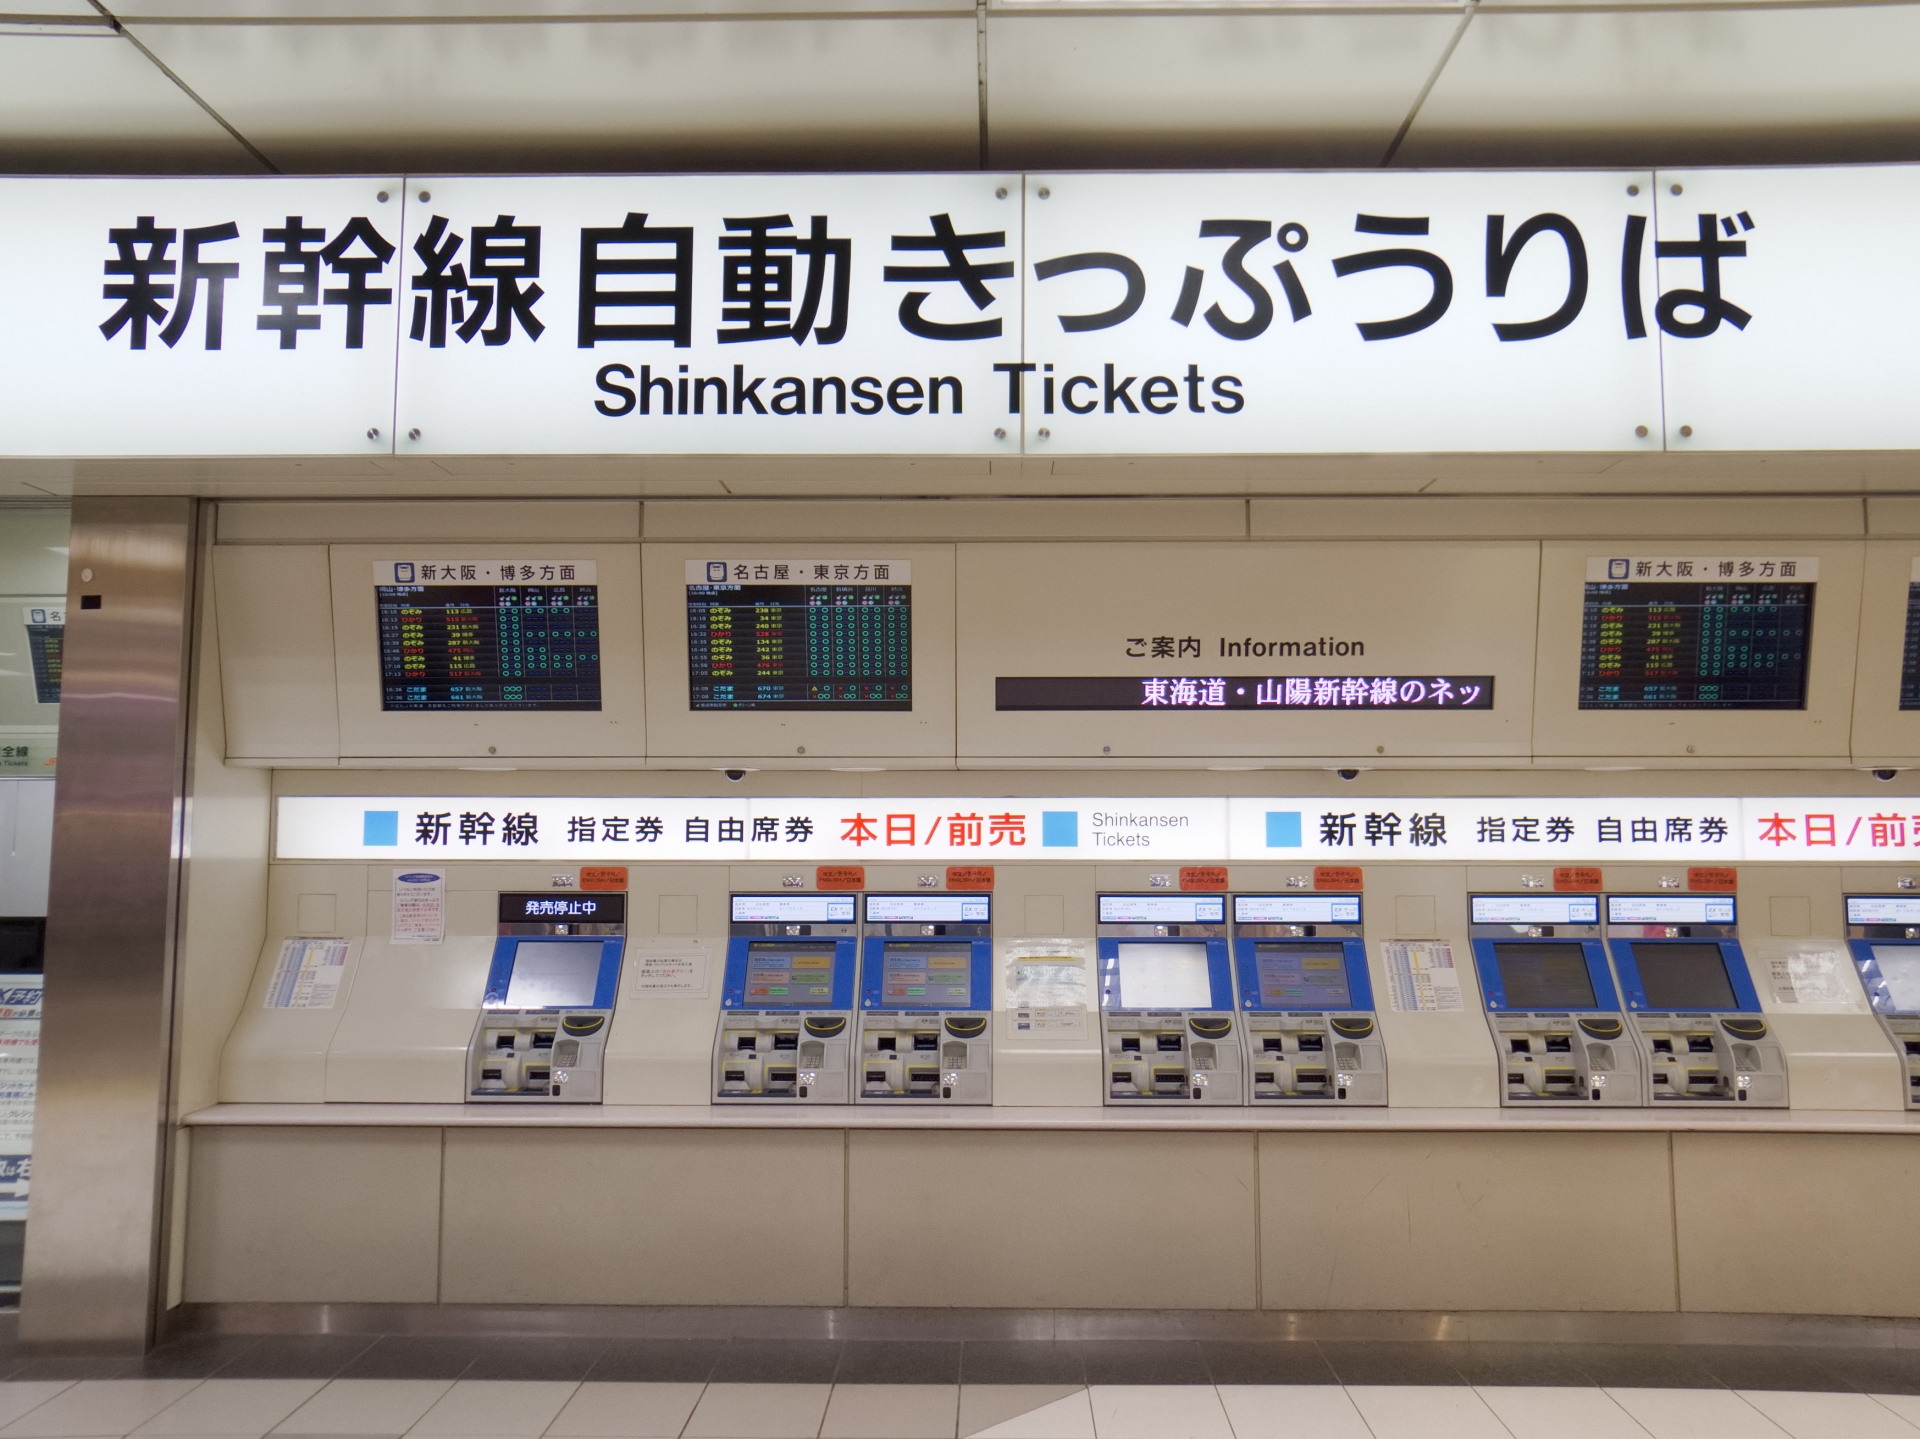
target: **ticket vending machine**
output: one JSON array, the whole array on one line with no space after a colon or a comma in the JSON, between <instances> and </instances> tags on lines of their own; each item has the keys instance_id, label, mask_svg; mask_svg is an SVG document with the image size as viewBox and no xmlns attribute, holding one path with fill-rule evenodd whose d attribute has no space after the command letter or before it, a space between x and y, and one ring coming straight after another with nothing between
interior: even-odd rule
<instances>
[{"instance_id":1,"label":"ticket vending machine","mask_svg":"<svg viewBox=\"0 0 1920 1439\"><path fill-rule=\"evenodd\" d=\"M1845 900L1848 945L1873 1010L1905 1068L1906 1107L1920 1109L1920 895L1848 895Z\"/></svg>"},{"instance_id":2,"label":"ticket vending machine","mask_svg":"<svg viewBox=\"0 0 1920 1439\"><path fill-rule=\"evenodd\" d=\"M855 1088L856 1103L924 1101L958 1104L992 1103L991 1036L992 955L991 894L965 892L865 894L861 990Z\"/></svg>"},{"instance_id":3,"label":"ticket vending machine","mask_svg":"<svg viewBox=\"0 0 1920 1439\"><path fill-rule=\"evenodd\" d=\"M1630 1037L1604 949L1597 894L1471 895L1469 936L1501 1074L1501 1105L1561 1104L1639 1106L1646 1103L1635 1043Z\"/></svg>"},{"instance_id":4,"label":"ticket vending machine","mask_svg":"<svg viewBox=\"0 0 1920 1439\"><path fill-rule=\"evenodd\" d=\"M466 1093L469 1103L598 1103L602 1101L605 1048L619 984L625 932L626 894L502 894L498 898L497 934L479 1016L467 1051Z\"/></svg>"},{"instance_id":5,"label":"ticket vending machine","mask_svg":"<svg viewBox=\"0 0 1920 1439\"><path fill-rule=\"evenodd\" d=\"M1224 894L1164 893L1160 894L1102 894L1097 897L1099 985L1107 1105L1151 1101L1219 1105L1244 1105L1243 1054L1236 1024Z\"/></svg>"},{"instance_id":6,"label":"ticket vending machine","mask_svg":"<svg viewBox=\"0 0 1920 1439\"><path fill-rule=\"evenodd\" d=\"M1384 1105L1387 1101L1386 1053L1376 1018L1365 952L1360 894L1234 895L1234 954L1246 1051L1247 1103Z\"/></svg>"},{"instance_id":7,"label":"ticket vending machine","mask_svg":"<svg viewBox=\"0 0 1920 1439\"><path fill-rule=\"evenodd\" d=\"M732 894L729 939L713 1065L715 1102L848 1103L858 924L856 895L849 893Z\"/></svg>"},{"instance_id":8,"label":"ticket vending machine","mask_svg":"<svg viewBox=\"0 0 1920 1439\"><path fill-rule=\"evenodd\" d=\"M1730 894L1608 895L1605 935L1647 1078L1647 1092L1652 1104L1742 1102L1763 1108L1788 1105L1787 1071L1779 1040L1771 1034L1736 935L1736 899Z\"/></svg>"}]
</instances>

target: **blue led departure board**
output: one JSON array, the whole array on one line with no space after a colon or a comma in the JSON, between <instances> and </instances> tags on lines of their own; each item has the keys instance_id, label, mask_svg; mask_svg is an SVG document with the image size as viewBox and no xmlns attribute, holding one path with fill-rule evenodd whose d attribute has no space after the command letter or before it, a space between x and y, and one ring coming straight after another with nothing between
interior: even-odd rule
<instances>
[{"instance_id":1,"label":"blue led departure board","mask_svg":"<svg viewBox=\"0 0 1920 1439\"><path fill-rule=\"evenodd\" d=\"M911 586L897 583L728 583L688 584L689 702L692 710L804 710L903 711L912 709Z\"/></svg>"},{"instance_id":2,"label":"blue led departure board","mask_svg":"<svg viewBox=\"0 0 1920 1439\"><path fill-rule=\"evenodd\" d=\"M1626 582L1586 583L1578 701L1581 709L1761 710L1805 708L1814 584L1808 583L1638 583Z\"/></svg>"},{"instance_id":3,"label":"blue led departure board","mask_svg":"<svg viewBox=\"0 0 1920 1439\"><path fill-rule=\"evenodd\" d=\"M418 583L376 584L383 711L598 711L601 707L598 588L590 583L504 583L508 574L524 569L537 579L556 566L419 565ZM413 580L416 566L388 566ZM444 580L439 570L454 571Z\"/></svg>"}]
</instances>

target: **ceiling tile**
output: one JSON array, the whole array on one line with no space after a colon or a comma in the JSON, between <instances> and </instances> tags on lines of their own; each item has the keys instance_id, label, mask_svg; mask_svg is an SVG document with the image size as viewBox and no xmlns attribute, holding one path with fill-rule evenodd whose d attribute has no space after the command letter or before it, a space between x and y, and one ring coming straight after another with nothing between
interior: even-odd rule
<instances>
[{"instance_id":1,"label":"ceiling tile","mask_svg":"<svg viewBox=\"0 0 1920 1439\"><path fill-rule=\"evenodd\" d=\"M1459 22L1452 12L1351 15L1266 13L1127 16L1003 9L990 13L988 41L991 156L993 164L1038 167L1158 165L1271 166L1376 166Z\"/></svg>"},{"instance_id":2,"label":"ceiling tile","mask_svg":"<svg viewBox=\"0 0 1920 1439\"><path fill-rule=\"evenodd\" d=\"M978 119L974 20L966 18L821 19L495 25L129 25L130 29L277 164L288 170L640 170L703 165L714 168L793 165L846 168L970 164L977 160Z\"/></svg>"},{"instance_id":3,"label":"ceiling tile","mask_svg":"<svg viewBox=\"0 0 1920 1439\"><path fill-rule=\"evenodd\" d=\"M1894 159L1920 155L1920 5L1879 5L1506 13L1483 9L1470 25L1397 157L1398 164L1656 165Z\"/></svg>"}]
</instances>

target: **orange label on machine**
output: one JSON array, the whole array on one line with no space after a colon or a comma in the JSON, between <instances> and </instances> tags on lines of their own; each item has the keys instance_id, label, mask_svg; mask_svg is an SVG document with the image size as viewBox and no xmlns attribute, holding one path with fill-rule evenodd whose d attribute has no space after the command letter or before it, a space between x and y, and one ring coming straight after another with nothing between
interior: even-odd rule
<instances>
[{"instance_id":1,"label":"orange label on machine","mask_svg":"<svg viewBox=\"0 0 1920 1439\"><path fill-rule=\"evenodd\" d=\"M1229 886L1228 869L1224 866L1192 866L1181 868L1179 872L1179 886L1182 891L1225 891Z\"/></svg>"},{"instance_id":2,"label":"orange label on machine","mask_svg":"<svg viewBox=\"0 0 1920 1439\"><path fill-rule=\"evenodd\" d=\"M946 888L952 890L991 891L994 886L994 866L948 866L946 873Z\"/></svg>"},{"instance_id":3,"label":"orange label on machine","mask_svg":"<svg viewBox=\"0 0 1920 1439\"><path fill-rule=\"evenodd\" d=\"M1553 875L1553 887L1556 892L1594 892L1603 889L1602 870L1596 866L1569 866L1555 868Z\"/></svg>"},{"instance_id":4,"label":"orange label on machine","mask_svg":"<svg viewBox=\"0 0 1920 1439\"><path fill-rule=\"evenodd\" d=\"M816 870L816 887L820 890L859 890L865 887L864 865L838 865L834 866L819 866Z\"/></svg>"},{"instance_id":5,"label":"orange label on machine","mask_svg":"<svg viewBox=\"0 0 1920 1439\"><path fill-rule=\"evenodd\" d=\"M1314 889L1319 890L1334 890L1357 891L1363 889L1362 872L1359 866L1317 866L1314 871Z\"/></svg>"},{"instance_id":6,"label":"orange label on machine","mask_svg":"<svg viewBox=\"0 0 1920 1439\"><path fill-rule=\"evenodd\" d=\"M1688 890L1698 892L1734 892L1737 888L1737 871L1730 867L1690 867L1687 872Z\"/></svg>"},{"instance_id":7,"label":"orange label on machine","mask_svg":"<svg viewBox=\"0 0 1920 1439\"><path fill-rule=\"evenodd\" d=\"M579 888L584 891L624 891L628 888L629 871L627 866L583 866L579 873Z\"/></svg>"}]
</instances>

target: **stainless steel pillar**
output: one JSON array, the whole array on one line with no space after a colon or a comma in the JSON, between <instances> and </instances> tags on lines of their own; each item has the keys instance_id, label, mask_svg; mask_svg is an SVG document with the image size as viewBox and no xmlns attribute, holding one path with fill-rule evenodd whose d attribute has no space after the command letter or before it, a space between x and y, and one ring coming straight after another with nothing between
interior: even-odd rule
<instances>
[{"instance_id":1,"label":"stainless steel pillar","mask_svg":"<svg viewBox=\"0 0 1920 1439\"><path fill-rule=\"evenodd\" d=\"M47 945L47 977L20 1332L28 1345L138 1352L150 1343L158 1310L169 1112L173 976L184 813L197 502L178 498L77 499L73 506Z\"/></svg>"}]
</instances>

